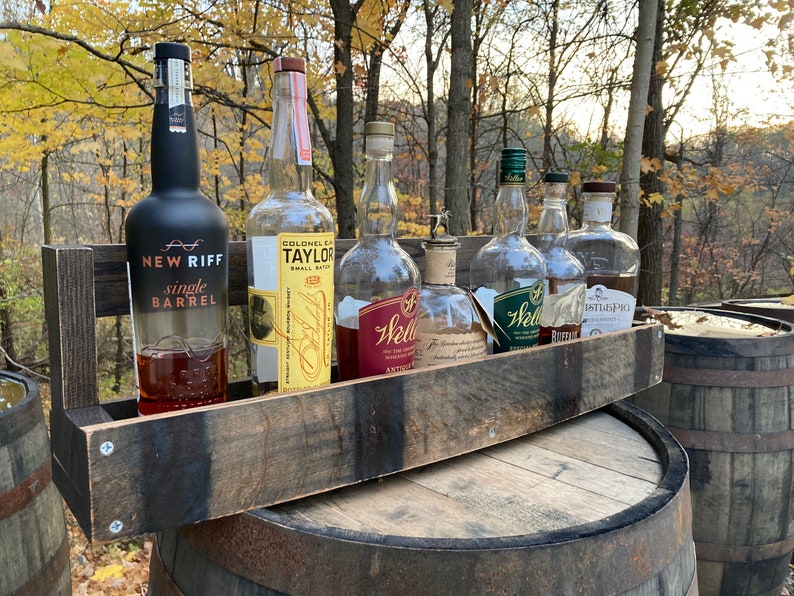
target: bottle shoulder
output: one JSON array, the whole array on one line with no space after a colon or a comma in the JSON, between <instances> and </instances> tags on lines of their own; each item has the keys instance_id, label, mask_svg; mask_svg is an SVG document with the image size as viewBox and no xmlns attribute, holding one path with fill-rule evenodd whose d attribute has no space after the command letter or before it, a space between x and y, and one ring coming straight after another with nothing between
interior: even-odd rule
<instances>
[{"instance_id":1,"label":"bottle shoulder","mask_svg":"<svg viewBox=\"0 0 794 596\"><path fill-rule=\"evenodd\" d=\"M391 281L407 287L414 286L419 287L421 278L417 265L408 253L390 236L373 237L365 236L346 252L337 264L335 277L338 284L365 283L369 280L376 280L380 283L385 283Z\"/></svg>"},{"instance_id":2,"label":"bottle shoulder","mask_svg":"<svg viewBox=\"0 0 794 596\"><path fill-rule=\"evenodd\" d=\"M222 209L199 192L189 189L177 189L166 193L151 194L134 205L129 211L125 220L125 229L128 233L134 230L146 233L167 228L176 232L205 229L228 232L228 222Z\"/></svg>"},{"instance_id":3,"label":"bottle shoulder","mask_svg":"<svg viewBox=\"0 0 794 596\"><path fill-rule=\"evenodd\" d=\"M308 233L333 232L335 228L333 218L328 208L318 201L310 193L291 192L280 195L271 194L254 206L249 214L246 226L248 236L267 235L277 235L283 232L304 232Z\"/></svg>"}]
</instances>

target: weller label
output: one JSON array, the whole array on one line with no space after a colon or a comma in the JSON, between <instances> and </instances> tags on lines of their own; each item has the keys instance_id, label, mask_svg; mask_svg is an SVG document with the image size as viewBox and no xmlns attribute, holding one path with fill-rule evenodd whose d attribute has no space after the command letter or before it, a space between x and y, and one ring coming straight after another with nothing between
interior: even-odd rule
<instances>
[{"instance_id":1,"label":"weller label","mask_svg":"<svg viewBox=\"0 0 794 596\"><path fill-rule=\"evenodd\" d=\"M359 312L359 375L363 377L412 369L414 365L419 294L417 288L412 287L401 295L378 301L361 308Z\"/></svg>"},{"instance_id":2,"label":"weller label","mask_svg":"<svg viewBox=\"0 0 794 596\"><path fill-rule=\"evenodd\" d=\"M251 341L260 347L256 353L258 382L278 380L278 391L290 391L323 385L330 382L331 348L333 333L333 296L334 234L284 233L277 235L252 238L253 270L253 285L249 287L249 333Z\"/></svg>"},{"instance_id":3,"label":"weller label","mask_svg":"<svg viewBox=\"0 0 794 596\"><path fill-rule=\"evenodd\" d=\"M136 288L133 298L136 308L141 312L150 312L180 310L216 306L226 300L226 296L218 293L222 290L227 267L225 250L216 248L202 238L187 240L174 239L161 246L133 257L128 265L130 278Z\"/></svg>"},{"instance_id":4,"label":"weller label","mask_svg":"<svg viewBox=\"0 0 794 596\"><path fill-rule=\"evenodd\" d=\"M531 285L506 292L495 297L494 302L494 318L496 335L498 342L494 342L494 353L499 353L527 348L538 344L540 323L544 291L544 281L540 280Z\"/></svg>"}]
</instances>

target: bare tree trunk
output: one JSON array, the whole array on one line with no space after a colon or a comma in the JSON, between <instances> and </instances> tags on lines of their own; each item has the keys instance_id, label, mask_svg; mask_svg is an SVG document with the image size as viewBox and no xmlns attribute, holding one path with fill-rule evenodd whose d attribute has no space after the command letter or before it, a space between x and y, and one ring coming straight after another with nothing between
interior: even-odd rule
<instances>
[{"instance_id":1,"label":"bare tree trunk","mask_svg":"<svg viewBox=\"0 0 794 596\"><path fill-rule=\"evenodd\" d=\"M469 131L471 112L471 96L473 60L471 33L472 0L455 0L451 28L451 65L448 110L447 156L445 180L445 205L452 212L450 220L450 234L455 235L466 235L471 229L469 218Z\"/></svg>"},{"instance_id":2,"label":"bare tree trunk","mask_svg":"<svg viewBox=\"0 0 794 596\"><path fill-rule=\"evenodd\" d=\"M334 176L332 182L336 197L338 232L339 238L354 238L356 222L355 207L353 196L354 181L353 176L353 113L354 103L353 86L354 82L351 51L353 27L357 13L364 1L358 0L352 4L346 0L331 0L330 4L334 15L334 67L336 87L336 132L331 149L331 159L333 164Z\"/></svg>"},{"instance_id":3,"label":"bare tree trunk","mask_svg":"<svg viewBox=\"0 0 794 596\"><path fill-rule=\"evenodd\" d=\"M50 244L52 241L51 216L49 181L49 150L44 148L40 164L41 172L40 184L42 216L43 238L44 244ZM42 143L46 141L46 137L42 137Z\"/></svg>"},{"instance_id":4,"label":"bare tree trunk","mask_svg":"<svg viewBox=\"0 0 794 596\"><path fill-rule=\"evenodd\" d=\"M640 166L642 154L642 142L646 116L646 108L654 55L654 41L656 37L658 0L639 0L638 28L636 34L636 51L632 79L629 109L624 145L623 159L620 176L620 190L618 198L620 209L619 230L635 238L637 237L639 207L640 175Z\"/></svg>"},{"instance_id":5,"label":"bare tree trunk","mask_svg":"<svg viewBox=\"0 0 794 596\"><path fill-rule=\"evenodd\" d=\"M367 71L367 85L365 101L365 123L378 120L380 81L384 54L389 48L392 42L398 34L404 21L410 2L404 0L399 7L399 12L395 17L392 25L381 39L375 40L369 54L369 63Z\"/></svg>"},{"instance_id":6,"label":"bare tree trunk","mask_svg":"<svg viewBox=\"0 0 794 596\"><path fill-rule=\"evenodd\" d=\"M559 0L553 0L551 7L551 27L549 39L549 55L547 80L548 84L545 112L542 165L544 173L551 169L553 160L552 145L553 116L556 87L558 77L557 66L557 42L559 27Z\"/></svg>"},{"instance_id":7,"label":"bare tree trunk","mask_svg":"<svg viewBox=\"0 0 794 596\"><path fill-rule=\"evenodd\" d=\"M641 271L638 295L638 305L660 305L662 289L662 259L663 255L662 238L663 234L661 216L662 206L660 202L643 202L639 208L637 237L641 252ZM652 110L646 116L643 132L642 155L657 159L659 163L664 163L664 146L665 128L662 98L663 78L652 65L648 95L648 104ZM663 0L658 0L653 55L653 65L661 60L661 56L664 21L664 7ZM663 191L663 184L660 178L661 171L653 170L640 175L640 186L646 197Z\"/></svg>"},{"instance_id":8,"label":"bare tree trunk","mask_svg":"<svg viewBox=\"0 0 794 596\"><path fill-rule=\"evenodd\" d=\"M425 40L425 56L427 89L426 108L428 157L428 185L429 209L431 214L439 214L438 153L436 121L436 109L434 85L434 78L438 65L438 61L434 55L433 48L433 36L435 31L434 22L434 14L438 9L437 5L429 0L424 0L423 5L426 25Z\"/></svg>"}]
</instances>

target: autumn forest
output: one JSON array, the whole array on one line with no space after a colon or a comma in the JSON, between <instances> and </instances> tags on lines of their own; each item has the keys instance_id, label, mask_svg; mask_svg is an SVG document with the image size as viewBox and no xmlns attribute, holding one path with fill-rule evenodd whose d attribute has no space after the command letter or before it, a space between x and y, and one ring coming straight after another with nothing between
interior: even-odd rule
<instances>
[{"instance_id":1,"label":"autumn forest","mask_svg":"<svg viewBox=\"0 0 794 596\"><path fill-rule=\"evenodd\" d=\"M450 208L452 234L489 234L500 148L525 146L529 153L530 233L539 216L542 173L559 170L571 173L569 212L572 228L581 222L580 181L599 178L622 183L614 225L636 237L643 251L640 304L677 304L794 292L794 177L792 157L794 100L794 39L788 26L794 14L792 2L749 0L354 0L282 2L278 0L217 0L49 2L2 1L0 52L0 344L4 367L47 379L47 335L42 310L40 244L122 243L124 215L148 192L152 49L157 41L181 41L192 46L196 111L201 145L203 192L225 210L235 240L243 240L247 213L268 192L265 153L269 136L272 59L281 55L306 57L316 196L335 213L339 238L355 237L355 201L363 179L363 124L373 120L394 121L398 135L394 169L402 214L400 236L426 236L430 214ZM131 391L131 346L128 320L104 320L99 345L105 395ZM777 110L760 114L736 103L736 73L744 71L748 52L757 50L751 69L775 83ZM769 89L750 90L759 98Z\"/></svg>"}]
</instances>

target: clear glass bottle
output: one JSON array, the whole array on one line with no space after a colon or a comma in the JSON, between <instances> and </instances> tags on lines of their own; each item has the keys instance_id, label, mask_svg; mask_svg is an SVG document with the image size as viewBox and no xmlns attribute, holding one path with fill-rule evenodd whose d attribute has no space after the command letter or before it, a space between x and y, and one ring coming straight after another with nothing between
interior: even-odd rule
<instances>
[{"instance_id":1,"label":"clear glass bottle","mask_svg":"<svg viewBox=\"0 0 794 596\"><path fill-rule=\"evenodd\" d=\"M494 237L477 252L470 265L470 286L479 300L493 319L496 336L493 346L493 352L498 353L535 346L538 342L546 272L546 268L540 252L529 243L525 236L528 213L525 195L526 167L526 151L522 148L503 148L501 154L499 192L494 205Z\"/></svg>"},{"instance_id":2,"label":"clear glass bottle","mask_svg":"<svg viewBox=\"0 0 794 596\"><path fill-rule=\"evenodd\" d=\"M249 335L251 343L252 376L255 392L260 394L304 389L330 383L333 318L334 223L330 211L312 195L312 158L306 105L307 93L304 59L283 57L274 60L272 131L266 159L270 189L269 195L252 209L247 224Z\"/></svg>"},{"instance_id":3,"label":"clear glass bottle","mask_svg":"<svg viewBox=\"0 0 794 596\"><path fill-rule=\"evenodd\" d=\"M611 222L616 186L615 182L587 181L582 184L582 195L584 200L582 228L570 232L566 246L583 263L587 277L587 291L582 329L582 337L630 328L632 324L638 287L640 266L640 253L637 243L628 235L612 229Z\"/></svg>"},{"instance_id":4,"label":"clear glass bottle","mask_svg":"<svg viewBox=\"0 0 794 596\"><path fill-rule=\"evenodd\" d=\"M199 156L192 98L191 54L188 46L176 43L156 43L154 57L155 102L153 111L151 153L151 194L132 207L125 221L125 229L138 395L138 412L143 415L223 402L227 395L228 224L222 210L200 192Z\"/></svg>"},{"instance_id":5,"label":"clear glass bottle","mask_svg":"<svg viewBox=\"0 0 794 596\"><path fill-rule=\"evenodd\" d=\"M586 290L586 276L581 262L565 246L569 231L566 198L568 174L560 172L548 172L544 177L544 188L543 207L539 222L536 244L544 259L547 271L546 280L546 291L540 323L540 335L539 344L543 345L580 338Z\"/></svg>"},{"instance_id":6,"label":"clear glass bottle","mask_svg":"<svg viewBox=\"0 0 794 596\"><path fill-rule=\"evenodd\" d=\"M474 309L469 294L462 288L456 285L456 255L460 244L454 236L446 234L449 211L431 217L431 234L423 243L425 254L425 274L420 293L414 366L418 368L443 364L487 355L487 336ZM445 232L438 230L443 226Z\"/></svg>"},{"instance_id":7,"label":"clear glass bottle","mask_svg":"<svg viewBox=\"0 0 794 596\"><path fill-rule=\"evenodd\" d=\"M366 175L357 210L359 227L359 240L343 257L337 266L335 281L336 346L339 378L345 380L410 369L414 364L419 293L421 279L417 266L408 254L395 242L399 212L391 168L394 143L394 124L382 122L371 122L366 124Z\"/></svg>"}]
</instances>

